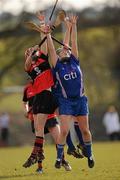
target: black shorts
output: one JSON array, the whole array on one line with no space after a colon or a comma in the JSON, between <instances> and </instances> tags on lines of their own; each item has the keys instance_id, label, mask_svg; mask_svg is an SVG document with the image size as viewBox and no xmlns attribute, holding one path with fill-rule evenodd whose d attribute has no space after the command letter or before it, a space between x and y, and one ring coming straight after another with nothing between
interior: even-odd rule
<instances>
[{"instance_id":1,"label":"black shorts","mask_svg":"<svg viewBox=\"0 0 120 180\"><path fill-rule=\"evenodd\" d=\"M45 90L40 93L36 95L35 96L33 102L33 114L43 113L44 114L50 114L54 113L56 109L58 106L57 102L51 91L47 90Z\"/></svg>"},{"instance_id":2,"label":"black shorts","mask_svg":"<svg viewBox=\"0 0 120 180\"><path fill-rule=\"evenodd\" d=\"M44 129L44 134L50 133L49 132L49 128L57 127L55 126L58 124L59 124L57 120L57 118L53 117L55 118L48 119L46 122Z\"/></svg>"}]
</instances>

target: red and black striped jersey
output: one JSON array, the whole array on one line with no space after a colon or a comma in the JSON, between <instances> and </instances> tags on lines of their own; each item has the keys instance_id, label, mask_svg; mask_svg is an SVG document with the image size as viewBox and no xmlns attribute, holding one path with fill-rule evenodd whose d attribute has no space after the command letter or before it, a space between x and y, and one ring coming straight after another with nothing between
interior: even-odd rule
<instances>
[{"instance_id":1,"label":"red and black striped jersey","mask_svg":"<svg viewBox=\"0 0 120 180\"><path fill-rule=\"evenodd\" d=\"M35 95L33 87L33 83L31 82L29 82L25 87L23 93L23 102L28 102L29 106L32 106L34 95Z\"/></svg>"},{"instance_id":2,"label":"red and black striped jersey","mask_svg":"<svg viewBox=\"0 0 120 180\"><path fill-rule=\"evenodd\" d=\"M33 81L33 86L35 94L37 94L43 91L44 90L48 89L54 85L53 77L50 65L48 61L48 56L44 54L40 51L39 50L38 56L36 61L32 63L30 68L28 72L27 72L32 79Z\"/></svg>"}]
</instances>

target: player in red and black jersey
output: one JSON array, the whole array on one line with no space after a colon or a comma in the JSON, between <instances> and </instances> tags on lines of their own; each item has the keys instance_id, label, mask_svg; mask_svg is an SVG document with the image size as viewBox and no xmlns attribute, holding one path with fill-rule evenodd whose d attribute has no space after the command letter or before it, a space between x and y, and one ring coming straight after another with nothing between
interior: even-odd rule
<instances>
[{"instance_id":1,"label":"player in red and black jersey","mask_svg":"<svg viewBox=\"0 0 120 180\"><path fill-rule=\"evenodd\" d=\"M36 119L35 115L33 118L32 104L33 104L34 95L35 95L33 91L33 81L31 80L30 79L28 83L25 87L23 93L23 102L25 111L25 115L31 122L31 124L32 132L35 133L34 124L34 119ZM58 138L60 134L60 127L58 122L57 117L55 113L51 114L50 113L47 117L47 119L44 129L44 134L50 133L52 136L56 145L58 144ZM65 159L64 155L63 153L62 164L65 169L65 170L70 171L71 169L71 168L69 164ZM43 170L42 165L42 160L38 160L38 167L36 171L39 173L42 173Z\"/></svg>"},{"instance_id":2,"label":"player in red and black jersey","mask_svg":"<svg viewBox=\"0 0 120 180\"><path fill-rule=\"evenodd\" d=\"M57 107L57 104L55 99L51 91L51 87L52 87L54 83L50 65L49 64L47 52L47 46L46 41L39 49L38 45L37 45L28 49L25 53L25 63L24 67L26 71L33 81L33 91L35 95L32 108L33 108L33 113L35 117L34 125L35 127L35 134L36 136L33 149L31 154L30 156L23 166L25 167L29 167L35 163L39 160L41 161L41 160L45 159L43 150L44 138L44 129L48 114L50 114L54 113ZM43 21L46 20L44 16L39 15L39 19ZM41 33L41 38L42 40L45 36L45 35ZM41 28L45 26L45 22L41 27Z\"/></svg>"}]
</instances>

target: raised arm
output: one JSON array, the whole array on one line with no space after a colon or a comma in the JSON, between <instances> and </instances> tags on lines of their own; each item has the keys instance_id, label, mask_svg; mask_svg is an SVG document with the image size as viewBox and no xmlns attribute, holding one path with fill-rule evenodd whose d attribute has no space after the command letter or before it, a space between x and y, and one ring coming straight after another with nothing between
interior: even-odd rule
<instances>
[{"instance_id":1,"label":"raised arm","mask_svg":"<svg viewBox=\"0 0 120 180\"><path fill-rule=\"evenodd\" d=\"M48 43L44 42L41 47L40 49L39 49L38 45L37 45L33 47L28 49L25 56L26 61L25 62L25 71L29 71L30 68L32 63L33 53L34 52L38 50L40 50L46 55L48 54L47 45L47 44ZM38 11L36 15L39 20L41 28L44 28L45 26L45 18L44 14L43 14L39 12ZM41 39L43 39L45 36L45 34L41 32L40 37L41 35Z\"/></svg>"},{"instance_id":2,"label":"raised arm","mask_svg":"<svg viewBox=\"0 0 120 180\"><path fill-rule=\"evenodd\" d=\"M29 71L30 68L32 63L32 53L37 50L39 49L37 44L36 46L32 47L27 50L26 49L25 56L25 66L24 64L25 71Z\"/></svg>"},{"instance_id":3,"label":"raised arm","mask_svg":"<svg viewBox=\"0 0 120 180\"><path fill-rule=\"evenodd\" d=\"M73 55L78 59L78 50L77 37L77 21L78 17L76 16L71 16L71 20L70 18L72 25L71 38L71 42L72 50L71 50Z\"/></svg>"},{"instance_id":4,"label":"raised arm","mask_svg":"<svg viewBox=\"0 0 120 180\"><path fill-rule=\"evenodd\" d=\"M57 61L58 57L56 53L55 47L54 46L52 38L51 39L51 34L49 34L51 33L47 34L47 39L48 49L50 57L51 62L54 67L56 66Z\"/></svg>"},{"instance_id":5,"label":"raised arm","mask_svg":"<svg viewBox=\"0 0 120 180\"><path fill-rule=\"evenodd\" d=\"M66 19L64 21L65 26L66 30L64 37L63 43L67 46L69 46L70 40L71 29L72 25L69 19L69 17L66 17Z\"/></svg>"},{"instance_id":6,"label":"raised arm","mask_svg":"<svg viewBox=\"0 0 120 180\"><path fill-rule=\"evenodd\" d=\"M42 29L43 28L44 30L45 24L45 15L43 13L39 12L37 12L36 15L39 20L41 28ZM41 46L41 48L40 48L42 52L46 55L48 54L47 44L46 40ZM41 38L42 40L45 36L45 34L41 32L40 37L41 35Z\"/></svg>"}]
</instances>

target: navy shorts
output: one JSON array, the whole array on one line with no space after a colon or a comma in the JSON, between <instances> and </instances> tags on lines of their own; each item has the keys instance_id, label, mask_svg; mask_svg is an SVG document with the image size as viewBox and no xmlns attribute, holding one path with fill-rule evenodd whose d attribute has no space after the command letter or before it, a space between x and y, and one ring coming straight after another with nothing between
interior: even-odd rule
<instances>
[{"instance_id":1,"label":"navy shorts","mask_svg":"<svg viewBox=\"0 0 120 180\"><path fill-rule=\"evenodd\" d=\"M86 96L82 96L82 97L75 99L71 99L61 98L61 96L58 100L59 104L59 114L62 115L67 115L80 116L84 116L88 114L89 113L88 104L88 100Z\"/></svg>"}]
</instances>

